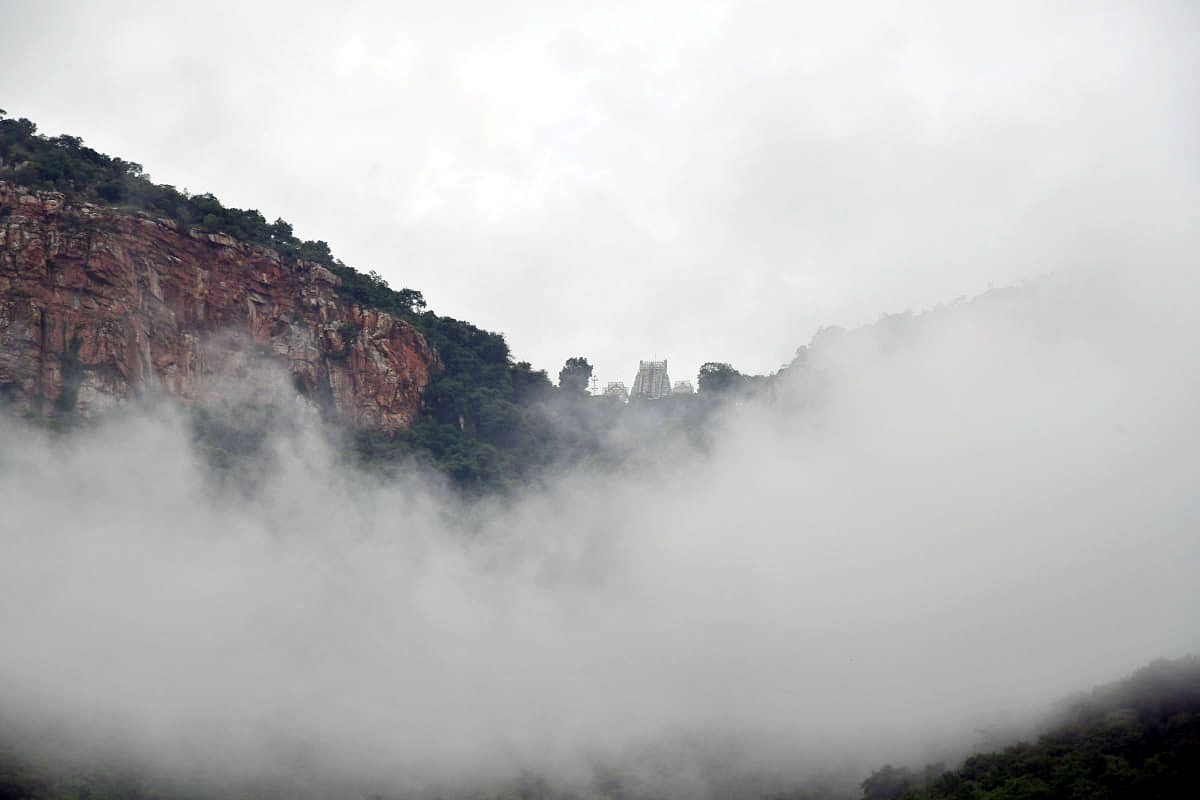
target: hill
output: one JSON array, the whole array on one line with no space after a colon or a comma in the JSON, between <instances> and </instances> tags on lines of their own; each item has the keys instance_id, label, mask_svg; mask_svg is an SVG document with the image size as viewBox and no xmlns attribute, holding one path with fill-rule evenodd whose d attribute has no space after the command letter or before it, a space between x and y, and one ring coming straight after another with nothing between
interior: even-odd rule
<instances>
[{"instance_id":1,"label":"hill","mask_svg":"<svg viewBox=\"0 0 1200 800\"><path fill-rule=\"evenodd\" d=\"M1200 773L1200 657L1192 656L1172 661L1158 660L1121 681L1095 689L1089 694L1066 701L1051 715L1045 731L1034 741L1022 742L996 752L974 754L956 769L944 772L938 764L918 770L883 766L863 782L864 797L868 800L1006 800L1042 798L1094 798L1098 800L1194 798Z\"/></svg>"}]
</instances>

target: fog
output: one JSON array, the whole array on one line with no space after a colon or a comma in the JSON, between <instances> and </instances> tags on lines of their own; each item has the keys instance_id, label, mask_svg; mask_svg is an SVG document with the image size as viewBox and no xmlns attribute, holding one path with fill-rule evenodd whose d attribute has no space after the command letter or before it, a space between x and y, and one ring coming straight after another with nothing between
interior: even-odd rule
<instances>
[{"instance_id":1,"label":"fog","mask_svg":"<svg viewBox=\"0 0 1200 800\"><path fill-rule=\"evenodd\" d=\"M82 430L55 437L7 418L0 424L0 711L8 729L109 755L127 755L190 775L365 781L380 787L464 786L530 771L582 782L599 763L628 767L640 780L702 794L704 765L719 757L751 772L797 778L844 766L859 778L878 764L963 752L994 726L1026 725L1063 694L1117 678L1151 659L1198 650L1197 543L1197 336L1177 297L1195 296L1193 279L1108 271L1059 276L1000 303L959 304L927 317L896 342L869 332L818 340L773 400L728 406L705 454L666 440L653 463L600 474L577 469L514 498L463 504L418 475L385 482L348 467L315 417L289 410L250 489L216 479L194 445L183 413L166 403L132 407Z\"/></svg>"}]
</instances>

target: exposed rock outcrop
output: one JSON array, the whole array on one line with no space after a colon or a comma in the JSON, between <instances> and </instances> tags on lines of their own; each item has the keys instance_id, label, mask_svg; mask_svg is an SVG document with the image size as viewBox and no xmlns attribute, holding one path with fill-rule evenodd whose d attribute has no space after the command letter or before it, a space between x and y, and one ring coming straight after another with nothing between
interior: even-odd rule
<instances>
[{"instance_id":1,"label":"exposed rock outcrop","mask_svg":"<svg viewBox=\"0 0 1200 800\"><path fill-rule=\"evenodd\" d=\"M90 205L68 206L61 193L31 192L0 182L0 403L34 415L72 410L85 416L139 394L162 392L195 402L220 390L256 354L287 368L296 387L320 406L353 425L388 431L406 429L415 420L437 356L421 333L405 321L343 301L335 291L341 280L324 267L303 261L289 262L271 249L238 242L225 235L179 230L172 221Z\"/></svg>"}]
</instances>

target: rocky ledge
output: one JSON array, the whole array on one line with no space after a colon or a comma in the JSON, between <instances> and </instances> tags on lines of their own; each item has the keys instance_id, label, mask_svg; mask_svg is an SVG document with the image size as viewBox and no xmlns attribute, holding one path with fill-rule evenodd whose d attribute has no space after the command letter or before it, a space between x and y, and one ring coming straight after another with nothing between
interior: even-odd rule
<instances>
[{"instance_id":1,"label":"rocky ledge","mask_svg":"<svg viewBox=\"0 0 1200 800\"><path fill-rule=\"evenodd\" d=\"M240 242L224 235L180 230L172 221L93 205L69 206L62 194L27 190L0 182L0 404L28 414L77 413L85 417L139 395L163 393L194 402L224 391L260 359L286 369L299 392L330 414L354 426L392 432L409 428L419 413L422 393L436 364L436 354L422 334L407 321L342 300L337 291L341 279L319 264L285 259L272 249Z\"/></svg>"}]
</instances>

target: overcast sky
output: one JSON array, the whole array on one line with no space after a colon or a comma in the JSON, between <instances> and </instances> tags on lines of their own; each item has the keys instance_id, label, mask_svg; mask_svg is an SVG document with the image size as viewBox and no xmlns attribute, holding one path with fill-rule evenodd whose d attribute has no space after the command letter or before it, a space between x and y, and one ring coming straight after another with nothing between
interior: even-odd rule
<instances>
[{"instance_id":1,"label":"overcast sky","mask_svg":"<svg viewBox=\"0 0 1200 800\"><path fill-rule=\"evenodd\" d=\"M625 5L565 2L203 3L59 2L7 2L0 31L0 106L52 134L71 133L104 152L140 162L155 179L291 221L300 237L326 240L346 263L424 292L432 309L506 334L515 355L555 375L567 356L587 355L601 380L633 381L638 358L668 358L673 379L692 378L704 360L729 361L746 372L773 372L823 324L858 324L886 312L926 307L1055 267L1136 258L1186 242L1200 207L1198 13L1190 2L673 2L654 0Z\"/></svg>"}]
</instances>

